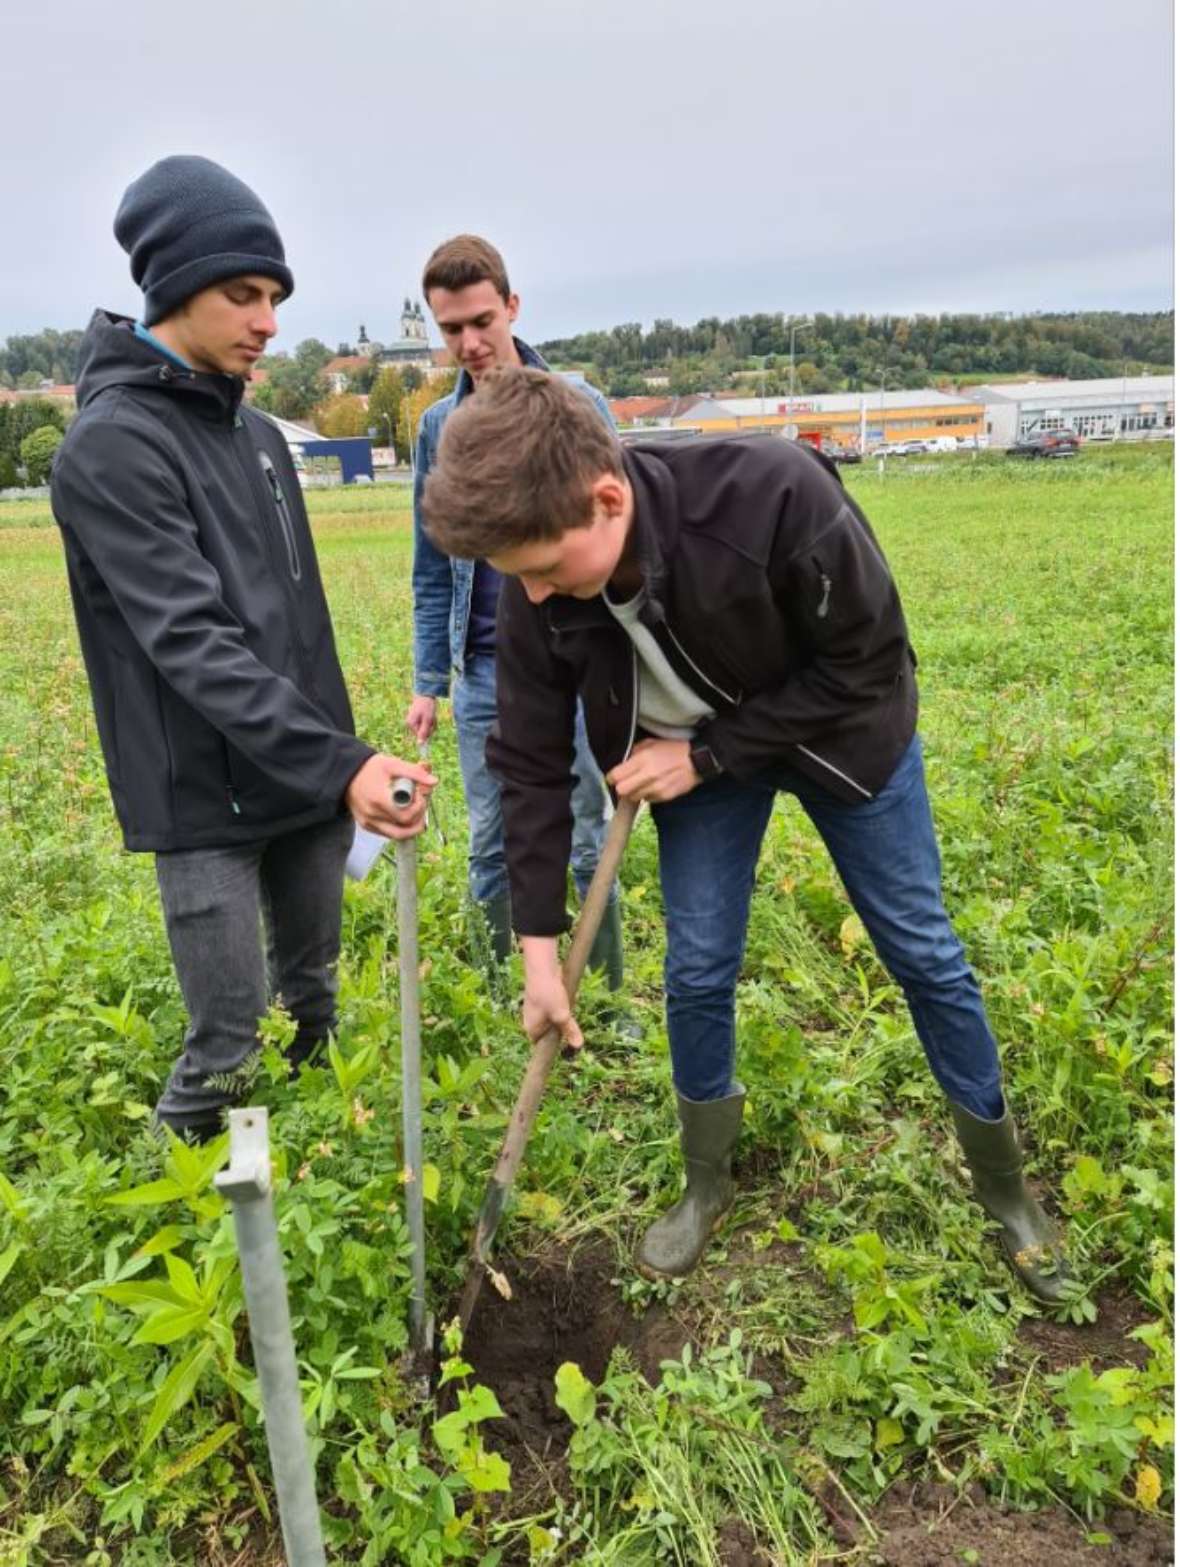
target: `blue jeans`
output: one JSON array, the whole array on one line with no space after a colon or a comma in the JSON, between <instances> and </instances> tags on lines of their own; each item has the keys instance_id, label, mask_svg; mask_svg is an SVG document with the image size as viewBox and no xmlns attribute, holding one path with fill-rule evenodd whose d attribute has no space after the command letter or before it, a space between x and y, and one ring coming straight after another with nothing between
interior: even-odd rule
<instances>
[{"instance_id":1,"label":"blue jeans","mask_svg":"<svg viewBox=\"0 0 1180 1567\"><path fill-rule=\"evenodd\" d=\"M666 1008L675 1086L682 1097L698 1101L720 1098L732 1091L735 1057L735 996L759 851L778 790L795 794L820 834L884 966L903 991L932 1072L947 1096L979 1117L995 1120L1004 1113L998 1054L977 983L942 904L939 854L926 790L920 740L915 736L882 792L864 804L844 804L792 769L775 769L746 784L724 777L651 810L658 834L667 934L665 969Z\"/></svg>"},{"instance_id":2,"label":"blue jeans","mask_svg":"<svg viewBox=\"0 0 1180 1567\"><path fill-rule=\"evenodd\" d=\"M472 899L481 904L509 892L499 785L485 762L485 744L496 715L495 656L477 653L467 659L461 676L454 683L452 702L464 790L469 816L469 886ZM575 744L571 865L578 894L584 899L605 842L607 798L604 783L591 752L579 703ZM612 902L617 895L617 887L611 891Z\"/></svg>"},{"instance_id":3,"label":"blue jeans","mask_svg":"<svg viewBox=\"0 0 1180 1567\"><path fill-rule=\"evenodd\" d=\"M166 928L189 1020L183 1051L157 1104L157 1115L178 1130L195 1121L207 1120L241 1093L232 1080L258 1048L258 1024L272 997L280 997L298 1027L288 1054L293 1066L306 1059L336 1025L336 966L340 950L344 865L355 831L351 817L342 817L264 842L229 847L158 853L156 869Z\"/></svg>"}]
</instances>

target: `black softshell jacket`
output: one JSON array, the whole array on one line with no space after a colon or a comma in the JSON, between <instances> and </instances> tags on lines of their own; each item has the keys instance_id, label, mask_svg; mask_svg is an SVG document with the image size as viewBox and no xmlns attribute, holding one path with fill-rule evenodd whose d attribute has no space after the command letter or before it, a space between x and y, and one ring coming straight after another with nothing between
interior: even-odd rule
<instances>
[{"instance_id":1,"label":"black softshell jacket","mask_svg":"<svg viewBox=\"0 0 1180 1567\"><path fill-rule=\"evenodd\" d=\"M622 456L635 498L634 535L647 597L641 616L674 669L717 713L697 733L727 772L742 781L784 770L802 773L849 805L871 799L887 782L916 729L915 663L896 586L866 518L845 491L834 466L807 446L777 437L719 438L629 445ZM554 596L534 606L517 579L506 579L500 595L497 634L498 721L487 745L487 760L501 782L514 926L520 934L551 935L565 929L565 877L571 837L570 798L575 702L581 695L592 750L604 774L624 759L635 741L638 680L635 647L602 600Z\"/></svg>"},{"instance_id":2,"label":"black softshell jacket","mask_svg":"<svg viewBox=\"0 0 1180 1567\"><path fill-rule=\"evenodd\" d=\"M130 321L99 311L88 327L78 388L79 413L55 459L51 487L53 511L63 535L75 615L113 800L128 849L160 851L232 845L271 837L330 819L341 811L344 789L373 750L357 739L300 489L285 441L272 423L242 404L240 378L184 371L135 336Z\"/></svg>"}]
</instances>

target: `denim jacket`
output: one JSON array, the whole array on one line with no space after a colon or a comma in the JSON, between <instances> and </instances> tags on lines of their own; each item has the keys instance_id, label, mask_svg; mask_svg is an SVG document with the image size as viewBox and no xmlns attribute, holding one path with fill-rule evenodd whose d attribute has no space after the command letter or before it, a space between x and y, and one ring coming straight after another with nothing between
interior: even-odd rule
<instances>
[{"instance_id":1,"label":"denim jacket","mask_svg":"<svg viewBox=\"0 0 1180 1567\"><path fill-rule=\"evenodd\" d=\"M450 412L475 388L468 371L462 370L453 393L431 405L421 419L416 446L413 506L414 546L412 576L414 631L413 641L414 695L447 697L452 673L462 671L466 649L475 563L465 559L452 559L435 546L423 528L421 501L425 481L434 464L444 424ZM579 387L592 401L613 433L615 427L605 397L588 382L577 381ZM522 365L548 370L543 357L520 339L514 340Z\"/></svg>"}]
</instances>

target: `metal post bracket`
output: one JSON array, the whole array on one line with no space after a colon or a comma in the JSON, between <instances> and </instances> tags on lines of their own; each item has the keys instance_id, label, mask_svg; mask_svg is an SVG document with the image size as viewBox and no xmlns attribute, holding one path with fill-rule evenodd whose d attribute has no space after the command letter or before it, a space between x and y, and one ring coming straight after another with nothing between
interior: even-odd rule
<instances>
[{"instance_id":1,"label":"metal post bracket","mask_svg":"<svg viewBox=\"0 0 1180 1567\"><path fill-rule=\"evenodd\" d=\"M271 1165L269 1149L268 1112L264 1106L229 1110L230 1150L230 1164L215 1176L214 1185L221 1194L232 1201L259 1200L271 1191Z\"/></svg>"}]
</instances>

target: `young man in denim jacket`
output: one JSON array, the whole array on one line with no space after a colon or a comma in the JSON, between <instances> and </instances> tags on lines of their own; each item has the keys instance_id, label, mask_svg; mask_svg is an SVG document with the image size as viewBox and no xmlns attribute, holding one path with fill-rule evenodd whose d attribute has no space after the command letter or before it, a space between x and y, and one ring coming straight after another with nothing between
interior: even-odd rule
<instances>
[{"instance_id":1,"label":"young man in denim jacket","mask_svg":"<svg viewBox=\"0 0 1180 1567\"><path fill-rule=\"evenodd\" d=\"M488 371L503 364L548 369L542 356L512 333L520 307L499 252L483 238L464 234L440 244L426 264L422 290L460 376L453 392L426 409L417 435L414 498L414 692L406 722L421 744L429 739L436 728L438 700L451 692L462 776L470 820L469 893L484 922L493 960L501 962L511 950L510 902L499 785L485 763L485 745L496 716L495 627L501 576L483 560L454 560L435 547L422 526L421 498L447 418L469 396ZM573 825L570 861L579 895L584 899L604 842L606 792L579 719L574 765ZM591 966L605 969L611 991L622 987L622 921L615 888L591 956ZM601 392L583 381L579 387L613 435L614 424Z\"/></svg>"}]
</instances>

